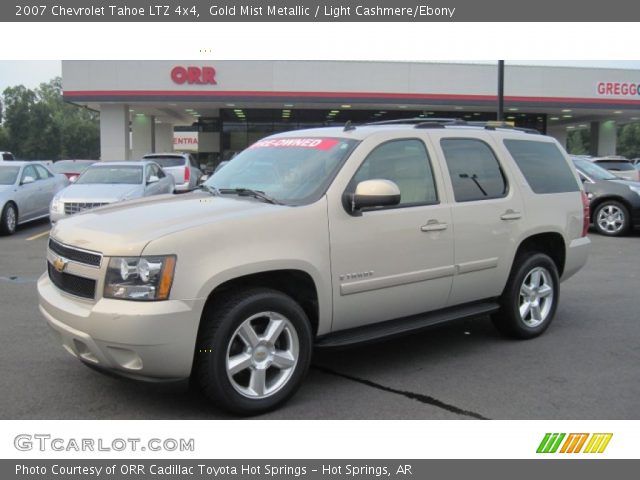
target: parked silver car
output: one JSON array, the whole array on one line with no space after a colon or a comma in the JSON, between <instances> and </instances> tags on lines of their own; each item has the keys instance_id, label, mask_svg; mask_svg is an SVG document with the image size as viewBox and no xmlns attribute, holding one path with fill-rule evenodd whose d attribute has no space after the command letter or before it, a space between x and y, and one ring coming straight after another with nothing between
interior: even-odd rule
<instances>
[{"instance_id":1,"label":"parked silver car","mask_svg":"<svg viewBox=\"0 0 640 480\"><path fill-rule=\"evenodd\" d=\"M183 192L195 189L199 184L203 173L200 169L195 159L191 154L185 153L154 153L143 156L143 160L151 160L160 165L165 172L172 175L175 181L175 188L176 192Z\"/></svg>"},{"instance_id":2,"label":"parked silver car","mask_svg":"<svg viewBox=\"0 0 640 480\"><path fill-rule=\"evenodd\" d=\"M125 161L123 162L99 162L92 165L80 176L76 182L58 193L51 202L50 209L50 219L54 223L67 216L89 209L125 200L169 193L173 193L175 187L173 177L165 173L156 162L144 161Z\"/></svg>"},{"instance_id":3,"label":"parked silver car","mask_svg":"<svg viewBox=\"0 0 640 480\"><path fill-rule=\"evenodd\" d=\"M0 234L7 235L13 234L19 224L45 217L49 214L48 208L52 198L69 183L64 175L56 175L43 165L38 163L22 161L0 162Z\"/></svg>"}]
</instances>

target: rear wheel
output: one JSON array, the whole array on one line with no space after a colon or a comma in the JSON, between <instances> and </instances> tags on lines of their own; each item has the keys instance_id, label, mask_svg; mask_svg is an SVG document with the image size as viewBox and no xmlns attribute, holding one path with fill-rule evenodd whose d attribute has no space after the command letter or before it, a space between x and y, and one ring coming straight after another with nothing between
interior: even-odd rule
<instances>
[{"instance_id":1,"label":"rear wheel","mask_svg":"<svg viewBox=\"0 0 640 480\"><path fill-rule=\"evenodd\" d=\"M594 213L594 224L598 232L604 235L611 236L619 236L624 234L629 230L630 221L628 209L624 205L619 202L610 200L606 201L599 205Z\"/></svg>"},{"instance_id":2,"label":"rear wheel","mask_svg":"<svg viewBox=\"0 0 640 480\"><path fill-rule=\"evenodd\" d=\"M6 235L10 235L14 233L16 229L17 223L17 211L16 207L13 203L9 202L5 206L0 217L0 234Z\"/></svg>"},{"instance_id":3,"label":"rear wheel","mask_svg":"<svg viewBox=\"0 0 640 480\"><path fill-rule=\"evenodd\" d=\"M500 300L501 306L500 311L491 317L497 329L508 336L524 339L536 337L544 332L549 326L555 314L559 298L559 278L556 265L550 257L542 253L529 253L518 256L514 264L508 283Z\"/></svg>"},{"instance_id":4,"label":"rear wheel","mask_svg":"<svg viewBox=\"0 0 640 480\"><path fill-rule=\"evenodd\" d=\"M207 397L220 406L235 413L250 415L265 412L275 408L287 400L299 387L309 367L312 349L312 333L306 314L294 300L280 292L268 289L257 288L238 293L223 303L209 308L205 315L199 336L194 373L198 384Z\"/></svg>"}]
</instances>

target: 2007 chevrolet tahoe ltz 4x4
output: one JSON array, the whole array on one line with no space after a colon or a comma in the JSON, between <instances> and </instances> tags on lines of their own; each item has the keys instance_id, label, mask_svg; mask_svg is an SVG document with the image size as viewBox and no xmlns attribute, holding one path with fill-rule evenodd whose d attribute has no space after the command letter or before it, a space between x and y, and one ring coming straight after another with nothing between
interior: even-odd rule
<instances>
[{"instance_id":1,"label":"2007 chevrolet tahoe ltz 4x4","mask_svg":"<svg viewBox=\"0 0 640 480\"><path fill-rule=\"evenodd\" d=\"M38 281L40 310L68 352L90 365L138 379L173 380L191 376L212 401L236 413L253 414L275 408L294 393L308 370L314 345L342 346L408 332L444 321L489 314L500 331L517 338L534 338L548 328L559 302L559 282L575 274L587 261L588 204L570 160L554 139L519 129L424 120L306 130L275 135L253 144L210 178L199 191L180 196L158 196L100 208L62 220L51 231L47 252L48 270Z\"/></svg>"}]
</instances>

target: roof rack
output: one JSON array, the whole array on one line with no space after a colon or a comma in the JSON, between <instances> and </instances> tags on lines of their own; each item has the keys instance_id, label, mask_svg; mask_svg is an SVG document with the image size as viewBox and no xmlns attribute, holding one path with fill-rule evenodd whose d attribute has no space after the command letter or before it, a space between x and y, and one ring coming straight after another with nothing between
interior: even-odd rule
<instances>
[{"instance_id":1,"label":"roof rack","mask_svg":"<svg viewBox=\"0 0 640 480\"><path fill-rule=\"evenodd\" d=\"M464 126L481 127L487 130L495 130L496 128L507 129L533 134L541 134L538 130L530 128L516 127L506 122L498 121L469 121L459 118L428 118L421 117L414 118L390 120L366 123L365 125L375 126L378 125L414 125L414 128L426 129L431 128L444 128L448 126Z\"/></svg>"}]
</instances>

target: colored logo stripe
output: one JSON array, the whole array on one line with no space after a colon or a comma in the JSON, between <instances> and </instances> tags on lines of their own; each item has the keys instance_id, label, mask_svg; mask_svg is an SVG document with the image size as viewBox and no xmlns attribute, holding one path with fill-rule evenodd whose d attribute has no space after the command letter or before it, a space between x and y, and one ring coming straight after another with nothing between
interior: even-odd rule
<instances>
[{"instance_id":1,"label":"colored logo stripe","mask_svg":"<svg viewBox=\"0 0 640 480\"><path fill-rule=\"evenodd\" d=\"M564 433L546 433L536 452L538 453L581 453L603 453L608 445L613 435L612 433L572 433L568 435ZM562 443L562 446L559 452L557 451ZM566 436L566 441L562 442ZM582 450L585 444L586 442L586 447Z\"/></svg>"},{"instance_id":2,"label":"colored logo stripe","mask_svg":"<svg viewBox=\"0 0 640 480\"><path fill-rule=\"evenodd\" d=\"M584 453L603 453L612 437L613 433L594 433L591 438L584 451Z\"/></svg>"}]
</instances>

